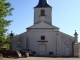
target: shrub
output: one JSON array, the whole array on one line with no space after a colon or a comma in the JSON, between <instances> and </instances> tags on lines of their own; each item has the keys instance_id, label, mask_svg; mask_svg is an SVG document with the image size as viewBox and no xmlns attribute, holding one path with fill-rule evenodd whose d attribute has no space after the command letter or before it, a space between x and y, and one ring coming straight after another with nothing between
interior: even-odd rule
<instances>
[{"instance_id":1,"label":"shrub","mask_svg":"<svg viewBox=\"0 0 80 60\"><path fill-rule=\"evenodd\" d=\"M35 50L34 52L33 50L33 54L36 54Z\"/></svg>"},{"instance_id":2,"label":"shrub","mask_svg":"<svg viewBox=\"0 0 80 60\"><path fill-rule=\"evenodd\" d=\"M49 55L52 55L53 53L54 52L49 52Z\"/></svg>"}]
</instances>

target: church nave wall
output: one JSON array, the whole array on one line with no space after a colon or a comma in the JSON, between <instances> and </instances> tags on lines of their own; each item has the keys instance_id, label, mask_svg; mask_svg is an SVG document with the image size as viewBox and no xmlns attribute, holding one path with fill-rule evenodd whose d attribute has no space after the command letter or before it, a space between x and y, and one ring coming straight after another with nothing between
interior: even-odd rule
<instances>
[{"instance_id":1,"label":"church nave wall","mask_svg":"<svg viewBox=\"0 0 80 60\"><path fill-rule=\"evenodd\" d=\"M73 51L73 47L74 37L67 35L63 33L59 33L61 34L61 44L62 48L60 49L64 52L62 52L62 56L72 56L73 52L72 54Z\"/></svg>"},{"instance_id":2,"label":"church nave wall","mask_svg":"<svg viewBox=\"0 0 80 60\"><path fill-rule=\"evenodd\" d=\"M51 31L50 33L50 31L46 32L42 31L44 32L41 31L37 31L39 32L30 32L32 33L29 32L30 45L30 49L37 52L38 53L39 48L39 44L42 43L38 41L48 41L43 44L46 44L46 53L48 56L49 52L53 52L56 56L56 40L55 35L56 33ZM41 36L45 36L45 39L43 40L41 40Z\"/></svg>"}]
</instances>

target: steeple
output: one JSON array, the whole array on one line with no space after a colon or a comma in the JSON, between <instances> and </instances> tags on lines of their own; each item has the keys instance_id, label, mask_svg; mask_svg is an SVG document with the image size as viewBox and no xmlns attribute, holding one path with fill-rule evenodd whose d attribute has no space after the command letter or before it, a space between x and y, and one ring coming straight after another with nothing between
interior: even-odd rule
<instances>
[{"instance_id":1,"label":"steeple","mask_svg":"<svg viewBox=\"0 0 80 60\"><path fill-rule=\"evenodd\" d=\"M38 23L39 22L43 21L47 22L47 23L52 25L52 8L47 2L47 0L39 0L39 2L37 6L35 7L34 8L34 24Z\"/></svg>"},{"instance_id":2,"label":"steeple","mask_svg":"<svg viewBox=\"0 0 80 60\"><path fill-rule=\"evenodd\" d=\"M34 8L46 7L52 7L48 4L47 0L39 0L39 2L37 6Z\"/></svg>"},{"instance_id":3,"label":"steeple","mask_svg":"<svg viewBox=\"0 0 80 60\"><path fill-rule=\"evenodd\" d=\"M14 33L13 35L12 30L10 34L10 38L11 40L14 36Z\"/></svg>"},{"instance_id":4,"label":"steeple","mask_svg":"<svg viewBox=\"0 0 80 60\"><path fill-rule=\"evenodd\" d=\"M77 35L76 29L75 31L75 35Z\"/></svg>"},{"instance_id":5,"label":"steeple","mask_svg":"<svg viewBox=\"0 0 80 60\"><path fill-rule=\"evenodd\" d=\"M78 40L78 35L75 29L74 39L75 37L75 41L77 44Z\"/></svg>"}]
</instances>

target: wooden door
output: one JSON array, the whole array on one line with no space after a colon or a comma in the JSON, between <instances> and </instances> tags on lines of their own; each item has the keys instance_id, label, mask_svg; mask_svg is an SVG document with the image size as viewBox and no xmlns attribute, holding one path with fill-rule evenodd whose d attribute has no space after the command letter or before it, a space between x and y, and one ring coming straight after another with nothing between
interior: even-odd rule
<instances>
[{"instance_id":1,"label":"wooden door","mask_svg":"<svg viewBox=\"0 0 80 60\"><path fill-rule=\"evenodd\" d=\"M39 45L39 55L43 56L44 55L46 54L46 45Z\"/></svg>"}]
</instances>

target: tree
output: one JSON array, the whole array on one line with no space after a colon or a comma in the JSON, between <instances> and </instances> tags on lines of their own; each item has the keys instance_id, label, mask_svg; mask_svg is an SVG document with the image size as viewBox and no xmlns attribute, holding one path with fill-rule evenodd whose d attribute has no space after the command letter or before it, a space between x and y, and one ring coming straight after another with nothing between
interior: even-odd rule
<instances>
[{"instance_id":1,"label":"tree","mask_svg":"<svg viewBox=\"0 0 80 60\"><path fill-rule=\"evenodd\" d=\"M0 0L0 47L4 46L3 45L4 39L5 41L5 33L9 30L5 27L8 27L12 21L10 20L8 20L4 19L8 16L11 16L13 14L11 13L14 8L12 8L10 3L5 1L6 0Z\"/></svg>"},{"instance_id":2,"label":"tree","mask_svg":"<svg viewBox=\"0 0 80 60\"><path fill-rule=\"evenodd\" d=\"M4 44L3 47L6 47L8 50L10 47L10 34L8 34L3 43Z\"/></svg>"}]
</instances>

